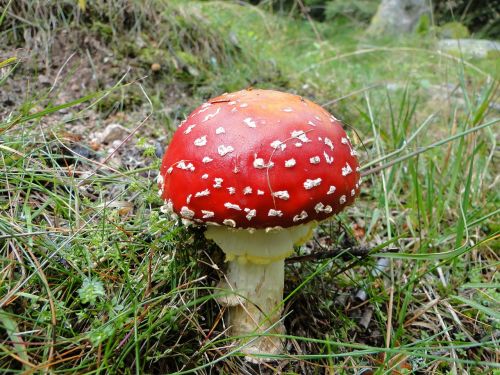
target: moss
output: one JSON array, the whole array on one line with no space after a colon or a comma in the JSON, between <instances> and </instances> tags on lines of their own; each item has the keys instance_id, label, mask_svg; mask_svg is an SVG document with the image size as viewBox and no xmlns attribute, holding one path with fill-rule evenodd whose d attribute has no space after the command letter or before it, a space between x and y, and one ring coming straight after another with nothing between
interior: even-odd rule
<instances>
[{"instance_id":1,"label":"moss","mask_svg":"<svg viewBox=\"0 0 500 375\"><path fill-rule=\"evenodd\" d=\"M467 27L459 22L449 22L437 28L437 33L441 38L445 38L458 39L470 37L470 33Z\"/></svg>"}]
</instances>

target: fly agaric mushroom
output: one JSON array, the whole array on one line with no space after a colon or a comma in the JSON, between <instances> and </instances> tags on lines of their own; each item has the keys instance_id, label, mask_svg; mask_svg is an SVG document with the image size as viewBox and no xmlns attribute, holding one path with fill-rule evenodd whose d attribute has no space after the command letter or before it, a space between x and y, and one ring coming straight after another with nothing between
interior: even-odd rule
<instances>
[{"instance_id":1,"label":"fly agaric mushroom","mask_svg":"<svg viewBox=\"0 0 500 375\"><path fill-rule=\"evenodd\" d=\"M352 203L359 192L359 168L356 154L340 122L320 106L299 96L270 90L249 89L216 97L194 110L176 131L163 159L158 180L160 197L165 201L164 211L181 218L185 224L206 225L205 237L215 241L225 253L228 264L225 288L233 293L220 300L228 306L228 319L231 334L238 336L254 334L260 336L247 342L242 350L246 355L282 352L282 343L278 335L266 336L262 333L284 333L283 325L280 321L284 282L284 259L292 253L294 244L301 244L309 239L317 222L326 219Z\"/></svg>"}]
</instances>

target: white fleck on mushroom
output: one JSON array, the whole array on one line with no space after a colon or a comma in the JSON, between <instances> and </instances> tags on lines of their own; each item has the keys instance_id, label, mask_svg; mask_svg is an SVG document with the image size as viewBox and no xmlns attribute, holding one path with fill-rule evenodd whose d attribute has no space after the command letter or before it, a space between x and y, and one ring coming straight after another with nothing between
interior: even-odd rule
<instances>
[{"instance_id":1,"label":"white fleck on mushroom","mask_svg":"<svg viewBox=\"0 0 500 375\"><path fill-rule=\"evenodd\" d=\"M248 127L252 128L256 128L256 124L255 121L251 120L253 119L249 117L247 119L246 117L243 121Z\"/></svg>"},{"instance_id":2,"label":"white fleck on mushroom","mask_svg":"<svg viewBox=\"0 0 500 375\"><path fill-rule=\"evenodd\" d=\"M308 216L307 212L303 210L299 215L295 215L292 220L294 221L292 222L297 222L306 219Z\"/></svg>"},{"instance_id":3,"label":"white fleck on mushroom","mask_svg":"<svg viewBox=\"0 0 500 375\"><path fill-rule=\"evenodd\" d=\"M286 160L285 163L285 167L289 168L292 167L296 165L296 160L293 158Z\"/></svg>"},{"instance_id":4,"label":"white fleck on mushroom","mask_svg":"<svg viewBox=\"0 0 500 375\"><path fill-rule=\"evenodd\" d=\"M185 129L183 133L187 135L188 134L192 131L192 129L196 127L196 124L191 124L193 125L190 125Z\"/></svg>"},{"instance_id":5,"label":"white fleck on mushroom","mask_svg":"<svg viewBox=\"0 0 500 375\"><path fill-rule=\"evenodd\" d=\"M198 197L209 196L210 194L210 193L209 189L205 189L205 190L195 193L195 198Z\"/></svg>"},{"instance_id":6,"label":"white fleck on mushroom","mask_svg":"<svg viewBox=\"0 0 500 375\"><path fill-rule=\"evenodd\" d=\"M227 189L229 194L232 195L234 195L236 193L236 189L233 187L228 187Z\"/></svg>"},{"instance_id":7,"label":"white fleck on mushroom","mask_svg":"<svg viewBox=\"0 0 500 375\"><path fill-rule=\"evenodd\" d=\"M225 155L234 151L234 148L231 146L219 145L217 150L219 155L221 156L225 156Z\"/></svg>"},{"instance_id":8,"label":"white fleck on mushroom","mask_svg":"<svg viewBox=\"0 0 500 375\"><path fill-rule=\"evenodd\" d=\"M210 162L214 160L213 159L207 156L205 156L206 157L203 157L202 161L205 165L206 164Z\"/></svg>"},{"instance_id":9,"label":"white fleck on mushroom","mask_svg":"<svg viewBox=\"0 0 500 375\"><path fill-rule=\"evenodd\" d=\"M186 198L186 204L190 204L191 198L192 198L192 194L189 194Z\"/></svg>"},{"instance_id":10,"label":"white fleck on mushroom","mask_svg":"<svg viewBox=\"0 0 500 375\"><path fill-rule=\"evenodd\" d=\"M205 210L201 210L202 214L203 214L202 218L205 219L207 219L215 216L215 213L212 211Z\"/></svg>"},{"instance_id":11,"label":"white fleck on mushroom","mask_svg":"<svg viewBox=\"0 0 500 375\"><path fill-rule=\"evenodd\" d=\"M243 190L243 194L246 195L248 195L252 193L253 191L253 190L250 186L246 186Z\"/></svg>"},{"instance_id":12,"label":"white fleck on mushroom","mask_svg":"<svg viewBox=\"0 0 500 375\"><path fill-rule=\"evenodd\" d=\"M202 175L201 178L202 179L208 179L209 175L206 173Z\"/></svg>"},{"instance_id":13,"label":"white fleck on mushroom","mask_svg":"<svg viewBox=\"0 0 500 375\"><path fill-rule=\"evenodd\" d=\"M309 159L311 164L319 164L321 160L319 156L314 156Z\"/></svg>"},{"instance_id":14,"label":"white fleck on mushroom","mask_svg":"<svg viewBox=\"0 0 500 375\"><path fill-rule=\"evenodd\" d=\"M334 145L332 141L332 140L327 137L325 137L324 141L325 145L329 146L332 152L334 149Z\"/></svg>"},{"instance_id":15,"label":"white fleck on mushroom","mask_svg":"<svg viewBox=\"0 0 500 375\"><path fill-rule=\"evenodd\" d=\"M183 206L180 211L180 215L184 218L188 219L192 219L194 216L195 214L196 213L188 208L189 207Z\"/></svg>"},{"instance_id":16,"label":"white fleck on mushroom","mask_svg":"<svg viewBox=\"0 0 500 375\"><path fill-rule=\"evenodd\" d=\"M287 145L279 140L275 140L269 145L273 148L277 150L279 148L281 148L281 151L284 151Z\"/></svg>"},{"instance_id":17,"label":"white fleck on mushroom","mask_svg":"<svg viewBox=\"0 0 500 375\"><path fill-rule=\"evenodd\" d=\"M215 131L215 132L217 135L225 133L225 131L224 127L218 127Z\"/></svg>"},{"instance_id":18,"label":"white fleck on mushroom","mask_svg":"<svg viewBox=\"0 0 500 375\"><path fill-rule=\"evenodd\" d=\"M332 185L331 184L327 193L327 195L335 194L333 193L336 191L336 187Z\"/></svg>"},{"instance_id":19,"label":"white fleck on mushroom","mask_svg":"<svg viewBox=\"0 0 500 375\"><path fill-rule=\"evenodd\" d=\"M244 210L247 214L246 217L249 221L254 217L256 216L256 210L254 209L245 208Z\"/></svg>"},{"instance_id":20,"label":"white fleck on mushroom","mask_svg":"<svg viewBox=\"0 0 500 375\"><path fill-rule=\"evenodd\" d=\"M223 179L221 178L214 178L214 183L213 187L216 188L221 188L222 186Z\"/></svg>"},{"instance_id":21,"label":"white fleck on mushroom","mask_svg":"<svg viewBox=\"0 0 500 375\"><path fill-rule=\"evenodd\" d=\"M306 179L306 180L303 184L304 188L308 190L318 186L321 184L322 180L321 178L320 178L313 179Z\"/></svg>"},{"instance_id":22,"label":"white fleck on mushroom","mask_svg":"<svg viewBox=\"0 0 500 375\"><path fill-rule=\"evenodd\" d=\"M282 110L283 112L287 112L288 113L293 112L293 109L289 107L284 108Z\"/></svg>"},{"instance_id":23,"label":"white fleck on mushroom","mask_svg":"<svg viewBox=\"0 0 500 375\"><path fill-rule=\"evenodd\" d=\"M346 197L347 196L343 195L339 198L339 203L342 204L344 204L346 201Z\"/></svg>"},{"instance_id":24,"label":"white fleck on mushroom","mask_svg":"<svg viewBox=\"0 0 500 375\"><path fill-rule=\"evenodd\" d=\"M332 164L334 160L333 156L330 156L325 150L323 153L325 160L327 164Z\"/></svg>"},{"instance_id":25,"label":"white fleck on mushroom","mask_svg":"<svg viewBox=\"0 0 500 375\"><path fill-rule=\"evenodd\" d=\"M195 169L194 165L191 163L190 162L186 164L184 160L181 160L181 161L177 163L177 168L182 169L180 170L185 170L194 171Z\"/></svg>"},{"instance_id":26,"label":"white fleck on mushroom","mask_svg":"<svg viewBox=\"0 0 500 375\"><path fill-rule=\"evenodd\" d=\"M284 213L280 210L270 209L268 213L268 216L273 217L273 216L277 216L281 217L283 214Z\"/></svg>"},{"instance_id":27,"label":"white fleck on mushroom","mask_svg":"<svg viewBox=\"0 0 500 375\"><path fill-rule=\"evenodd\" d=\"M206 115L204 119L203 118L202 122L205 122L213 118L219 113L221 108L219 107L214 113Z\"/></svg>"},{"instance_id":28,"label":"white fleck on mushroom","mask_svg":"<svg viewBox=\"0 0 500 375\"><path fill-rule=\"evenodd\" d=\"M342 176L346 176L350 174L351 172L352 174L352 169L350 165L346 161L346 165L343 167L342 168Z\"/></svg>"},{"instance_id":29,"label":"white fleck on mushroom","mask_svg":"<svg viewBox=\"0 0 500 375\"><path fill-rule=\"evenodd\" d=\"M298 139L302 142L304 143L311 142L311 140L307 137L306 133L302 130L295 130L291 132L291 137L294 138Z\"/></svg>"},{"instance_id":30,"label":"white fleck on mushroom","mask_svg":"<svg viewBox=\"0 0 500 375\"><path fill-rule=\"evenodd\" d=\"M239 107L241 108L245 108L249 106L248 105L247 103L243 103L242 104L241 103Z\"/></svg>"},{"instance_id":31,"label":"white fleck on mushroom","mask_svg":"<svg viewBox=\"0 0 500 375\"><path fill-rule=\"evenodd\" d=\"M205 135L202 136L194 140L194 145L200 147L205 146L207 143L207 136Z\"/></svg>"},{"instance_id":32,"label":"white fleck on mushroom","mask_svg":"<svg viewBox=\"0 0 500 375\"><path fill-rule=\"evenodd\" d=\"M264 195L264 191L260 190L257 190L257 195L261 196Z\"/></svg>"},{"instance_id":33,"label":"white fleck on mushroom","mask_svg":"<svg viewBox=\"0 0 500 375\"><path fill-rule=\"evenodd\" d=\"M289 192L285 190L281 191L277 191L272 194L274 196L280 199L284 200L288 200L290 197Z\"/></svg>"},{"instance_id":34,"label":"white fleck on mushroom","mask_svg":"<svg viewBox=\"0 0 500 375\"><path fill-rule=\"evenodd\" d=\"M237 204L229 203L231 202L226 202L225 204L224 202L224 207L227 207L225 208L241 211L241 207Z\"/></svg>"},{"instance_id":35,"label":"white fleck on mushroom","mask_svg":"<svg viewBox=\"0 0 500 375\"><path fill-rule=\"evenodd\" d=\"M307 124L311 126L316 127L316 124L314 122L310 121L309 120Z\"/></svg>"}]
</instances>

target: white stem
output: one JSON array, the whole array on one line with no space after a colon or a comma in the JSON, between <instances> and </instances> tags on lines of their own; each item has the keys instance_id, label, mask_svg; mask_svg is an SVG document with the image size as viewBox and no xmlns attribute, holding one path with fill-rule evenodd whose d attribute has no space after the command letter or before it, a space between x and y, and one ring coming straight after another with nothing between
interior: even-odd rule
<instances>
[{"instance_id":1,"label":"white stem","mask_svg":"<svg viewBox=\"0 0 500 375\"><path fill-rule=\"evenodd\" d=\"M284 333L284 327L279 320L281 315L284 283L284 259L266 264L257 264L248 262L230 261L228 265L227 277L228 287L238 294L241 298L229 298L232 302L228 310L228 322L231 328L231 332L233 336L255 334L256 336L248 339L249 343L241 352L248 354L274 354L282 352L282 343L279 337L257 336L263 332L276 334Z\"/></svg>"}]
</instances>

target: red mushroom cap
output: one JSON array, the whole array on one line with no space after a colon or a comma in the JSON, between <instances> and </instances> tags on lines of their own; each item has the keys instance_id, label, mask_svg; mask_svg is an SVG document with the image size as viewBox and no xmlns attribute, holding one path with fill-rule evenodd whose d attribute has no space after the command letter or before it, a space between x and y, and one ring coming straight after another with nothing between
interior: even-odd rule
<instances>
[{"instance_id":1,"label":"red mushroom cap","mask_svg":"<svg viewBox=\"0 0 500 375\"><path fill-rule=\"evenodd\" d=\"M251 89L223 95L210 100L192 112L176 131L163 159L158 179L160 194L169 211L179 214L183 219L200 223L217 224L238 228L256 228L289 227L306 223L312 220L322 220L340 211L346 206L352 203L359 192L359 167L355 152L339 120L314 103L299 96L276 91Z\"/></svg>"}]
</instances>

